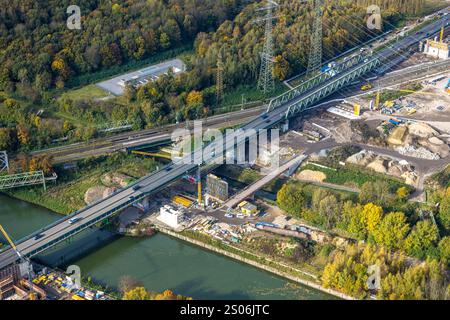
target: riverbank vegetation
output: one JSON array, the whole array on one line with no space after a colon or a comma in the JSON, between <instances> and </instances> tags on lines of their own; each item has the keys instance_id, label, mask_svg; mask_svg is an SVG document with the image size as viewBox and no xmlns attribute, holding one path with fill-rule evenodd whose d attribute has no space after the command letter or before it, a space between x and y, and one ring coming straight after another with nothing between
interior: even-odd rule
<instances>
[{"instance_id":1,"label":"riverbank vegetation","mask_svg":"<svg viewBox=\"0 0 450 320\"><path fill-rule=\"evenodd\" d=\"M131 177L131 179L137 179L157 169L158 163L149 158L143 158L132 155L118 154L114 154L108 156L80 161L75 169L68 170L64 170L63 167L56 167L55 169L59 177L54 184L52 183L47 184L47 191L38 186L27 188L15 189L7 192L7 194L25 201L39 205L61 214L70 214L86 206L85 199L85 195L88 189L102 185L102 177L107 173L119 173Z\"/></svg>"},{"instance_id":2,"label":"riverbank vegetation","mask_svg":"<svg viewBox=\"0 0 450 320\"><path fill-rule=\"evenodd\" d=\"M122 295L122 300L192 300L192 298L179 295L174 293L170 290L166 290L161 293L150 291L145 288L139 281L130 276L123 276L119 281L119 291Z\"/></svg>"}]
</instances>

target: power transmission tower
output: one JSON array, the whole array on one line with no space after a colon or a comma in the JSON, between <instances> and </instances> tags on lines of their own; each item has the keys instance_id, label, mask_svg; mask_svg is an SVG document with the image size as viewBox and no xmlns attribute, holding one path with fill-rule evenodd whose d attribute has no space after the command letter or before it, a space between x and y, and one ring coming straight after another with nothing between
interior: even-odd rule
<instances>
[{"instance_id":1,"label":"power transmission tower","mask_svg":"<svg viewBox=\"0 0 450 320\"><path fill-rule=\"evenodd\" d=\"M223 76L224 68L222 52L220 51L219 51L217 63L216 85L216 99L217 105L220 105L223 99L223 93L224 89Z\"/></svg>"},{"instance_id":2,"label":"power transmission tower","mask_svg":"<svg viewBox=\"0 0 450 320\"><path fill-rule=\"evenodd\" d=\"M0 172L5 171L9 171L9 165L8 156L6 151L0 151Z\"/></svg>"},{"instance_id":3,"label":"power transmission tower","mask_svg":"<svg viewBox=\"0 0 450 320\"><path fill-rule=\"evenodd\" d=\"M273 34L273 20L277 18L273 16L273 9L277 8L278 4L271 0L267 0L267 6L259 10L262 11L266 11L266 14L264 18L260 19L260 21L265 21L265 41L263 51L261 54L261 62L260 73L258 83L258 89L265 94L272 92L275 88L275 84L273 72L274 63Z\"/></svg>"},{"instance_id":4,"label":"power transmission tower","mask_svg":"<svg viewBox=\"0 0 450 320\"><path fill-rule=\"evenodd\" d=\"M310 74L319 71L322 63L323 47L322 48L323 30L322 11L322 7L324 4L324 0L314 0L314 7L315 15L312 33L311 36L310 52L308 64L308 68L307 72Z\"/></svg>"}]
</instances>

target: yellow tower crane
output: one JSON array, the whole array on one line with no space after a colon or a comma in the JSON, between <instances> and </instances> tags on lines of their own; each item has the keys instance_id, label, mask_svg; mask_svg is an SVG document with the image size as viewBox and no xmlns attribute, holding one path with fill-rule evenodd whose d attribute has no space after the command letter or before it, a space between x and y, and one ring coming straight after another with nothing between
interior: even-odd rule
<instances>
[{"instance_id":1,"label":"yellow tower crane","mask_svg":"<svg viewBox=\"0 0 450 320\"><path fill-rule=\"evenodd\" d=\"M30 300L36 300L36 295L33 289L33 286L31 272L31 264L30 260L22 255L10 237L2 226L1 224L0 226L0 231L6 239L9 244L21 261L28 263L28 275L29 289L30 291L28 296Z\"/></svg>"}]
</instances>

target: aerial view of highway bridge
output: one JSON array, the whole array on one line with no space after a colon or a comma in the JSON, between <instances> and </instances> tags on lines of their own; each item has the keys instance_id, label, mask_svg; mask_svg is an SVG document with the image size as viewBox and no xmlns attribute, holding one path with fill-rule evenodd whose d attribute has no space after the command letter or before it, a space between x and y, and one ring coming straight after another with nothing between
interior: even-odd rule
<instances>
[{"instance_id":1,"label":"aerial view of highway bridge","mask_svg":"<svg viewBox=\"0 0 450 320\"><path fill-rule=\"evenodd\" d=\"M375 74L385 65L402 57L402 53L423 40L439 33L443 24L448 26L449 17L445 15L437 20L401 39L379 51L371 54L360 54L339 63L333 76L327 75L320 75L271 100L269 104L263 109L258 109L259 115L247 114L248 118L255 116L251 121L242 125L242 129L268 129L288 121L304 112L315 108L338 91L353 84L356 79L369 74ZM157 171L140 179L132 185L117 191L108 197L57 221L16 242L17 250L24 256L30 258L86 229L153 194L161 190L174 181L197 169L197 164L184 164L179 160L171 163ZM0 253L0 269L15 263L19 258L13 248L5 247ZM156 140L169 138L168 131L161 135L159 131L151 131ZM139 137L137 141L145 138ZM450 12L447 8L445 12Z\"/></svg>"}]
</instances>

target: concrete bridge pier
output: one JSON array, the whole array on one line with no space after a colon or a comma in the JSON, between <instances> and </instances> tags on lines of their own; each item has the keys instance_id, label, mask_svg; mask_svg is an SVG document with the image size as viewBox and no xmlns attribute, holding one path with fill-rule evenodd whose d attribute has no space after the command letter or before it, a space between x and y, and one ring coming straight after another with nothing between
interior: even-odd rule
<instances>
[{"instance_id":1,"label":"concrete bridge pier","mask_svg":"<svg viewBox=\"0 0 450 320\"><path fill-rule=\"evenodd\" d=\"M140 203L144 209L145 211L149 210L150 206L150 196L148 196L144 198L140 201Z\"/></svg>"}]
</instances>

